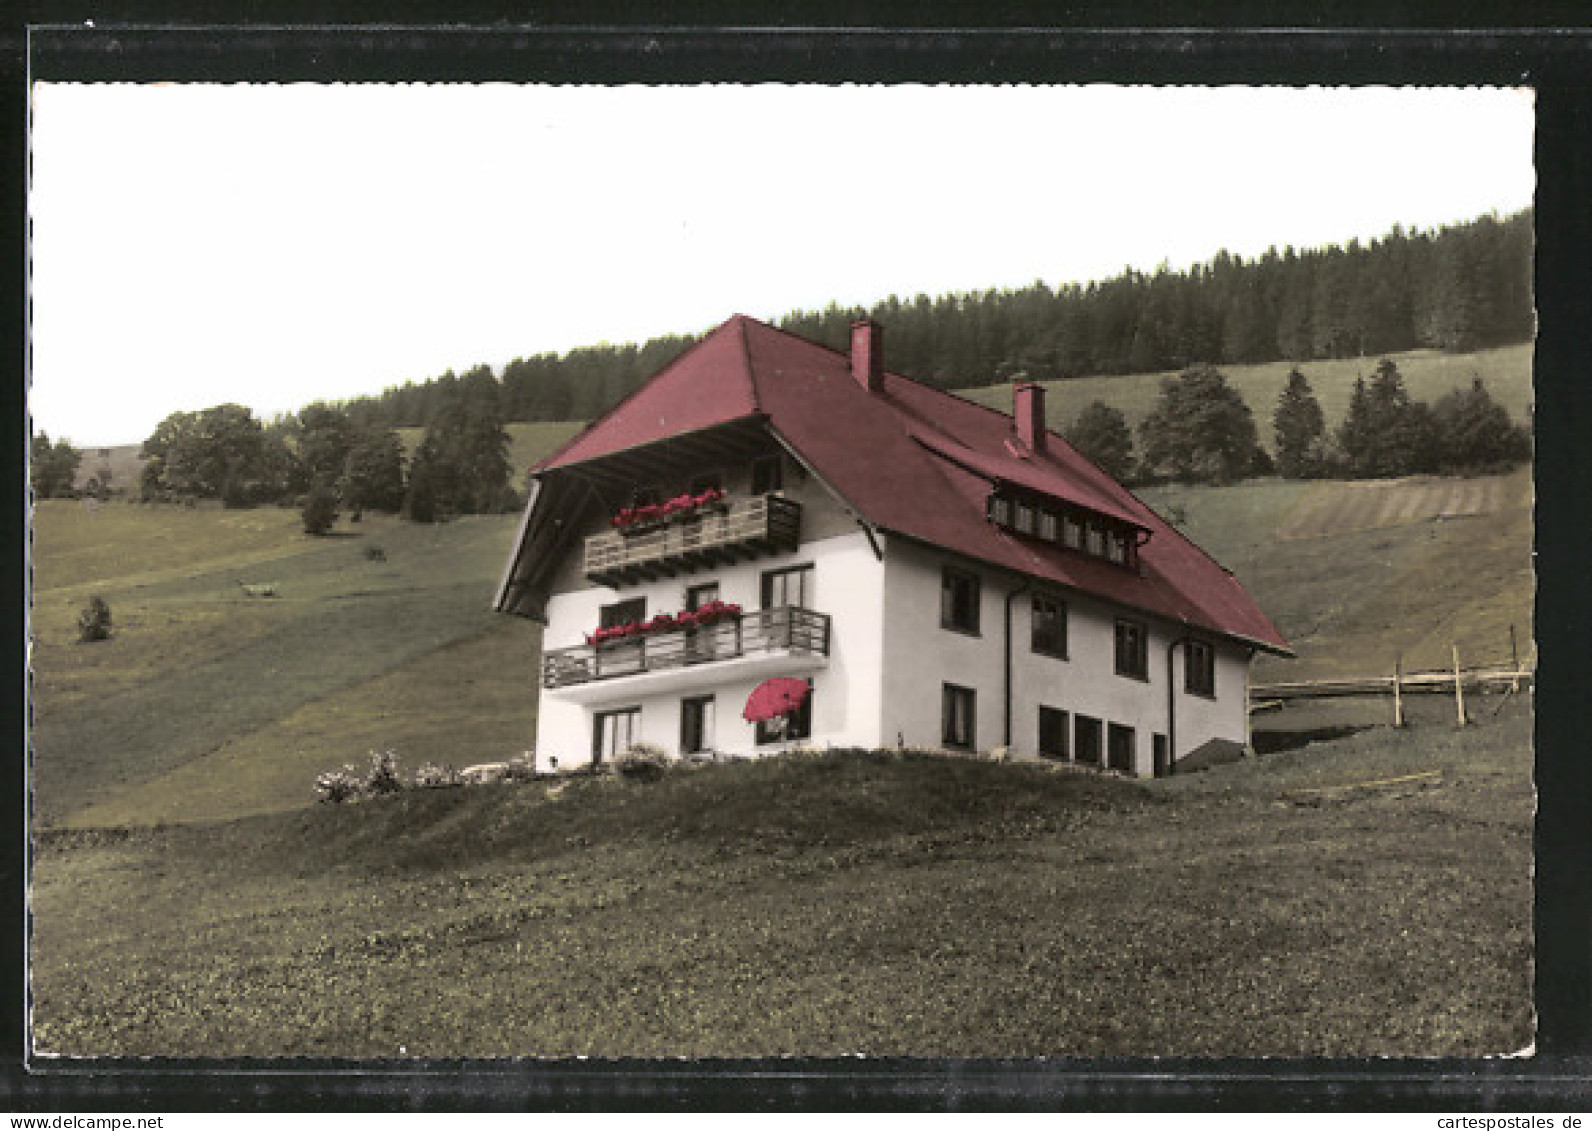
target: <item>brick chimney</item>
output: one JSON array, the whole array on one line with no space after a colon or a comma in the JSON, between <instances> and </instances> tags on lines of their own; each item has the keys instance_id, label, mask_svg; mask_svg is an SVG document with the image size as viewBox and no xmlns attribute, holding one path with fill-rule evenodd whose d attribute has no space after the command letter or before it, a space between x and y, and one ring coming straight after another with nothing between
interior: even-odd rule
<instances>
[{"instance_id":1,"label":"brick chimney","mask_svg":"<svg viewBox=\"0 0 1592 1131\"><path fill-rule=\"evenodd\" d=\"M1035 453L1044 453L1046 429L1044 407L1044 388L1037 383L1020 378L1013 384L1013 408L1014 424L1018 440L1024 448Z\"/></svg>"},{"instance_id":2,"label":"brick chimney","mask_svg":"<svg viewBox=\"0 0 1592 1131\"><path fill-rule=\"evenodd\" d=\"M883 326L865 318L852 323L850 359L852 375L869 392L881 391L883 370L882 353Z\"/></svg>"}]
</instances>

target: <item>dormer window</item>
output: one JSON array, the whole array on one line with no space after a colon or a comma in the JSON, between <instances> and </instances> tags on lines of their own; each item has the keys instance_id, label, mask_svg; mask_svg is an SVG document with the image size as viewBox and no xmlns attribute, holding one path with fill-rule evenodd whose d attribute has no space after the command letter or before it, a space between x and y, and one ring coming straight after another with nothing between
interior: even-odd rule
<instances>
[{"instance_id":1,"label":"dormer window","mask_svg":"<svg viewBox=\"0 0 1592 1131\"><path fill-rule=\"evenodd\" d=\"M1006 487L998 487L987 497L986 512L989 522L1011 533L1063 546L1126 568L1138 569L1138 530L1127 523L1054 500L1025 495Z\"/></svg>"}]
</instances>

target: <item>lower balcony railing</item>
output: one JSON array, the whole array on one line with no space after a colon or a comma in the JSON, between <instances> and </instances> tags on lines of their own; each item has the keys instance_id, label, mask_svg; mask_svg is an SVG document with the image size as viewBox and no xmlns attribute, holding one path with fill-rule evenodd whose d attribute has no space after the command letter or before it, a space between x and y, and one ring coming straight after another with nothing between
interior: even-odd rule
<instances>
[{"instance_id":1,"label":"lower balcony railing","mask_svg":"<svg viewBox=\"0 0 1592 1131\"><path fill-rule=\"evenodd\" d=\"M543 656L542 687L558 689L597 681L769 653L794 653L827 657L830 643L830 616L794 605L747 612L705 627L669 630L618 641L573 646L549 651Z\"/></svg>"}]
</instances>

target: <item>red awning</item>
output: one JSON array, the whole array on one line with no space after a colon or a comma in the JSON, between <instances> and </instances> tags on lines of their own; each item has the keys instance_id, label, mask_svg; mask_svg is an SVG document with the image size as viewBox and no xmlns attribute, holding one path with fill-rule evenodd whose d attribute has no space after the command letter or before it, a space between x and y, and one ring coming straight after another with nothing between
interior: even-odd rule
<instances>
[{"instance_id":1,"label":"red awning","mask_svg":"<svg viewBox=\"0 0 1592 1131\"><path fill-rule=\"evenodd\" d=\"M749 696L742 717L749 722L760 722L787 715L801 707L810 693L810 686L806 680L789 677L775 677L755 687Z\"/></svg>"}]
</instances>

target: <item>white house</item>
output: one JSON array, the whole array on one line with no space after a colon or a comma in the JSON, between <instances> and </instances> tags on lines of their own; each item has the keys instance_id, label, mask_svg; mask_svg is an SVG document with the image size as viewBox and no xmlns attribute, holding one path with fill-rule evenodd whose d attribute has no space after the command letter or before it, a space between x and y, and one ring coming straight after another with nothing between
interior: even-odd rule
<instances>
[{"instance_id":1,"label":"white house","mask_svg":"<svg viewBox=\"0 0 1592 1131\"><path fill-rule=\"evenodd\" d=\"M1257 649L1289 655L1287 644L1232 575L1045 426L1042 387L1018 383L1011 417L883 370L881 327L857 322L849 355L736 315L532 470L530 494L495 608L544 621L537 750L540 768L604 760L640 740L683 754L754 755L791 744L995 749L1154 774L1238 755L1248 746L1248 662ZM749 694L771 676L807 680L811 692L799 710L774 725L742 720Z\"/></svg>"}]
</instances>

